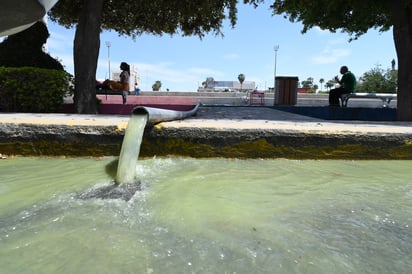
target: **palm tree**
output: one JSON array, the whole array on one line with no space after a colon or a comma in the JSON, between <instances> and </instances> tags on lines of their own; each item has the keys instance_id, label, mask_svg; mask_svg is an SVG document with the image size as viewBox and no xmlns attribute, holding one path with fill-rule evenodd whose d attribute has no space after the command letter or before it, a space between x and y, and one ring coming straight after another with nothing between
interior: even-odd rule
<instances>
[{"instance_id":1,"label":"palm tree","mask_svg":"<svg viewBox=\"0 0 412 274\"><path fill-rule=\"evenodd\" d=\"M242 86L245 79L245 75L242 73L238 75L238 79L241 85L241 92L242 90Z\"/></svg>"},{"instance_id":2,"label":"palm tree","mask_svg":"<svg viewBox=\"0 0 412 274\"><path fill-rule=\"evenodd\" d=\"M322 91L322 86L325 81L322 77L319 81L321 85L321 87L320 91Z\"/></svg>"}]
</instances>

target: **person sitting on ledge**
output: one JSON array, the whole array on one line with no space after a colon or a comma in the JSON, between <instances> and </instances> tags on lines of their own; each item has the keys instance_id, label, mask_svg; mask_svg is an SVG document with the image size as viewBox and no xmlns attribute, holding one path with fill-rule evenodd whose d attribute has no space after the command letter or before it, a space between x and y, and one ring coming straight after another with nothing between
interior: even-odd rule
<instances>
[{"instance_id":1,"label":"person sitting on ledge","mask_svg":"<svg viewBox=\"0 0 412 274\"><path fill-rule=\"evenodd\" d=\"M139 88L137 83L135 83L135 95L137 96L139 94L140 90L140 88Z\"/></svg>"},{"instance_id":2,"label":"person sitting on ledge","mask_svg":"<svg viewBox=\"0 0 412 274\"><path fill-rule=\"evenodd\" d=\"M96 84L96 89L110 90L115 91L121 92L121 93L123 100L123 104L125 104L127 99L127 95L129 92L130 88L129 84L130 78L130 66L126 62L122 62L119 68L123 71L120 74L120 81L115 81L107 79L102 83L101 83L97 81Z\"/></svg>"},{"instance_id":3,"label":"person sitting on ledge","mask_svg":"<svg viewBox=\"0 0 412 274\"><path fill-rule=\"evenodd\" d=\"M335 81L339 83L340 87L330 90L329 95L329 106L338 107L340 107L340 103L339 100L341 96L341 95L350 93L355 92L357 83L355 75L350 71L349 70L347 66L342 66L340 69L340 73L342 74L342 78L339 80L338 76L335 77Z\"/></svg>"}]
</instances>

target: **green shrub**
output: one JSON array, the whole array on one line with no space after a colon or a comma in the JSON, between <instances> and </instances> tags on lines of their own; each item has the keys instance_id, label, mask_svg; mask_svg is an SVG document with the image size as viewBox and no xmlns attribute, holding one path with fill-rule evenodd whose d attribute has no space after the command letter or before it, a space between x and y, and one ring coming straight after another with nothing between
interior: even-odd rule
<instances>
[{"instance_id":1,"label":"green shrub","mask_svg":"<svg viewBox=\"0 0 412 274\"><path fill-rule=\"evenodd\" d=\"M73 93L73 77L65 71L27 67L14 68L8 67L0 67L0 111L7 112L32 112L37 113L58 112L63 105L65 96Z\"/></svg>"},{"instance_id":2,"label":"green shrub","mask_svg":"<svg viewBox=\"0 0 412 274\"><path fill-rule=\"evenodd\" d=\"M357 92L368 93L397 93L398 74L397 70L391 69L384 70L378 66L366 72L360 77L357 88Z\"/></svg>"}]
</instances>

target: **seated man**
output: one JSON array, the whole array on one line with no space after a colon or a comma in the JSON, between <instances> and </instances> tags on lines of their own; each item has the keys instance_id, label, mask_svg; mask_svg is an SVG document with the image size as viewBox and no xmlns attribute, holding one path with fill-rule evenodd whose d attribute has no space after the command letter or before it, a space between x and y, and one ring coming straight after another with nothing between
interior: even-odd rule
<instances>
[{"instance_id":1,"label":"seated man","mask_svg":"<svg viewBox=\"0 0 412 274\"><path fill-rule=\"evenodd\" d=\"M339 107L340 105L339 100L342 94L353 93L356 89L356 87L357 83L355 75L351 72L349 71L347 66L342 66L340 69L340 73L342 74L342 78L340 80L336 75L335 79L340 85L340 87L330 90L329 95L329 106L334 106Z\"/></svg>"}]
</instances>

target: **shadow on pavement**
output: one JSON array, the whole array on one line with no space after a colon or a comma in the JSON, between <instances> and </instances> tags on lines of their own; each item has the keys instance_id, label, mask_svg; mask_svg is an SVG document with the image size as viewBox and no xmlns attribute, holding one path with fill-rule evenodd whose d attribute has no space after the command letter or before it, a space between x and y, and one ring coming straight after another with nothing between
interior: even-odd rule
<instances>
[{"instance_id":1,"label":"shadow on pavement","mask_svg":"<svg viewBox=\"0 0 412 274\"><path fill-rule=\"evenodd\" d=\"M396 108L351 108L329 107L321 107L283 106L274 106L273 108L277 110L310 117L327 120L347 120L370 121L396 121L397 117Z\"/></svg>"}]
</instances>

